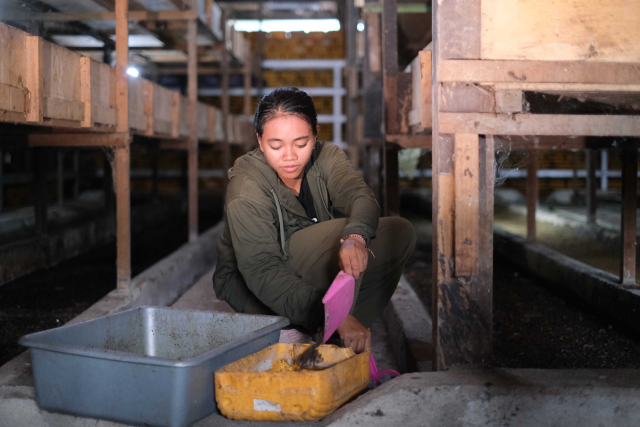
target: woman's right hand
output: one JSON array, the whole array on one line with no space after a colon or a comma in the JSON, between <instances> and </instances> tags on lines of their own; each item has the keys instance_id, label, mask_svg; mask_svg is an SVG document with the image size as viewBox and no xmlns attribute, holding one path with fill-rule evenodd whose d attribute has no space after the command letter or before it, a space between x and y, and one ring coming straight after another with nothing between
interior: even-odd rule
<instances>
[{"instance_id":1,"label":"woman's right hand","mask_svg":"<svg viewBox=\"0 0 640 427\"><path fill-rule=\"evenodd\" d=\"M348 315L338 328L337 331L341 339L343 340L346 347L351 347L356 354L361 353L371 348L371 332L354 317L350 315Z\"/></svg>"}]
</instances>

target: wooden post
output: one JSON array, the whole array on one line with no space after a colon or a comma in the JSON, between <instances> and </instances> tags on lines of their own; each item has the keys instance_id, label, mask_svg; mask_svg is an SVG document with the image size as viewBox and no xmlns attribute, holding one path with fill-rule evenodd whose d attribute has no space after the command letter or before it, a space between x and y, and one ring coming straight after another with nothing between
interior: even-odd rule
<instances>
[{"instance_id":1,"label":"wooden post","mask_svg":"<svg viewBox=\"0 0 640 427\"><path fill-rule=\"evenodd\" d=\"M29 93L29 107L26 116L27 122L41 122L43 118L43 84L44 80L43 65L43 39L36 36L26 36L26 43L27 66L24 84Z\"/></svg>"},{"instance_id":2,"label":"wooden post","mask_svg":"<svg viewBox=\"0 0 640 427\"><path fill-rule=\"evenodd\" d=\"M48 162L48 149L44 148L36 148L34 151L33 160L34 164L33 171L35 189L34 190L34 201L35 227L36 235L43 235L47 234L47 188Z\"/></svg>"},{"instance_id":3,"label":"wooden post","mask_svg":"<svg viewBox=\"0 0 640 427\"><path fill-rule=\"evenodd\" d=\"M128 289L131 278L131 240L130 195L130 166L128 100L128 80L126 72L128 65L128 0L116 0L115 8L116 16L116 84L117 132L121 134L126 146L114 149L114 155L113 170L115 174L116 206L117 241L117 289Z\"/></svg>"},{"instance_id":4,"label":"wooden post","mask_svg":"<svg viewBox=\"0 0 640 427\"><path fill-rule=\"evenodd\" d=\"M358 94L358 78L356 45L357 31L357 12L354 0L346 1L346 36L345 40L347 65L346 67L347 77L347 144L351 145L356 144L357 140ZM356 162L353 167L359 167Z\"/></svg>"},{"instance_id":5,"label":"wooden post","mask_svg":"<svg viewBox=\"0 0 640 427\"><path fill-rule=\"evenodd\" d=\"M637 216L637 190L638 152L636 147L622 150L622 210L621 233L622 237L621 266L620 283L627 284L636 284L636 236L637 232L636 228Z\"/></svg>"},{"instance_id":6,"label":"wooden post","mask_svg":"<svg viewBox=\"0 0 640 427\"><path fill-rule=\"evenodd\" d=\"M585 149L586 159L585 158L586 165L586 170L587 174L586 185L587 213L587 224L596 224L597 203L596 190L596 158L594 149Z\"/></svg>"},{"instance_id":7,"label":"wooden post","mask_svg":"<svg viewBox=\"0 0 640 427\"><path fill-rule=\"evenodd\" d=\"M159 154L160 150L159 147L159 143L154 143L151 148L152 162L152 195L155 199L158 195L159 177Z\"/></svg>"},{"instance_id":8,"label":"wooden post","mask_svg":"<svg viewBox=\"0 0 640 427\"><path fill-rule=\"evenodd\" d=\"M572 197L574 204L578 200L579 190L578 191L579 185L578 171L579 167L579 151L573 151L572 166L573 171L572 180L572 185L573 193Z\"/></svg>"},{"instance_id":9,"label":"wooden post","mask_svg":"<svg viewBox=\"0 0 640 427\"><path fill-rule=\"evenodd\" d=\"M398 63L397 40L397 0L382 0L382 37L383 89L384 123L385 135L395 135L399 133L398 112ZM394 144L388 143L384 137L383 141L384 195L384 216L399 216L398 146Z\"/></svg>"},{"instance_id":10,"label":"wooden post","mask_svg":"<svg viewBox=\"0 0 640 427\"><path fill-rule=\"evenodd\" d=\"M193 19L188 22L188 95L190 108L189 121L188 177L188 203L189 207L188 214L189 242L196 242L198 239L198 145L197 112L197 93L198 89L197 78L197 21ZM196 10L196 0L190 0L191 10Z\"/></svg>"},{"instance_id":11,"label":"wooden post","mask_svg":"<svg viewBox=\"0 0 640 427\"><path fill-rule=\"evenodd\" d=\"M59 150L57 154L57 201L58 205L63 205L64 201L64 151Z\"/></svg>"},{"instance_id":12,"label":"wooden post","mask_svg":"<svg viewBox=\"0 0 640 427\"><path fill-rule=\"evenodd\" d=\"M381 100L383 96L382 89L380 28L380 13L365 13L365 29L366 33L365 42L365 56L363 60L363 105L364 109L363 116L363 140L369 145L366 149L364 173L366 181L373 191L380 205L384 207L380 189L380 177L381 151L383 136L381 129L381 124L384 119Z\"/></svg>"},{"instance_id":13,"label":"wooden post","mask_svg":"<svg viewBox=\"0 0 640 427\"><path fill-rule=\"evenodd\" d=\"M536 241L536 212L539 190L537 173L538 169L538 150L532 149L534 150L528 150L529 161L527 165L526 195L527 199L527 239L531 241Z\"/></svg>"},{"instance_id":14,"label":"wooden post","mask_svg":"<svg viewBox=\"0 0 640 427\"><path fill-rule=\"evenodd\" d=\"M244 90L243 109L243 113L246 119L251 121L252 117L252 104L251 102L252 98L251 94L252 84L252 61L251 52L248 52L245 59L244 76Z\"/></svg>"},{"instance_id":15,"label":"wooden post","mask_svg":"<svg viewBox=\"0 0 640 427\"><path fill-rule=\"evenodd\" d=\"M223 173L224 191L225 195L228 182L228 171L231 166L231 151L229 121L228 119L230 112L229 79L230 79L230 63L229 53L227 49L227 33L226 28L227 24L228 12L224 10L222 20L225 28L224 35L222 55L222 114L224 138L223 147Z\"/></svg>"},{"instance_id":16,"label":"wooden post","mask_svg":"<svg viewBox=\"0 0 640 427\"><path fill-rule=\"evenodd\" d=\"M126 141L126 146L114 148L114 164L113 171L115 175L116 205L117 241L117 289L128 289L131 278L131 227L130 204L130 152L129 145L130 141ZM124 134L123 137L129 138L128 134Z\"/></svg>"},{"instance_id":17,"label":"wooden post","mask_svg":"<svg viewBox=\"0 0 640 427\"><path fill-rule=\"evenodd\" d=\"M433 369L444 370L455 364L487 365L491 364L492 344L492 262L493 188L493 137L480 138L476 135L456 135L443 133L439 110L441 95L440 70L443 61L452 58L480 59L480 0L453 0L445 2L433 2L434 62L432 81L433 177L433 308ZM474 243L479 254L474 264ZM463 149L458 156L455 151L457 147ZM477 179L469 176L477 170ZM472 219L474 212L478 212L476 220ZM472 241L477 232L477 242ZM471 248L459 248L460 244Z\"/></svg>"}]
</instances>

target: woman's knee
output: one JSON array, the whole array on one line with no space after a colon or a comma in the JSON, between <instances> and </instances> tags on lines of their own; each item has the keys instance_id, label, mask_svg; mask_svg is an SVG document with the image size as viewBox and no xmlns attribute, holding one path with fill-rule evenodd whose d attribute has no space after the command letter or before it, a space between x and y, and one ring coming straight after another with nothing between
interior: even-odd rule
<instances>
[{"instance_id":1,"label":"woman's knee","mask_svg":"<svg viewBox=\"0 0 640 427\"><path fill-rule=\"evenodd\" d=\"M400 217L385 217L380 219L380 224L379 228L383 227L388 228L388 234L393 240L393 244L399 249L403 249L402 252L404 256L408 258L414 250L416 243L416 235L414 227L407 219Z\"/></svg>"}]
</instances>

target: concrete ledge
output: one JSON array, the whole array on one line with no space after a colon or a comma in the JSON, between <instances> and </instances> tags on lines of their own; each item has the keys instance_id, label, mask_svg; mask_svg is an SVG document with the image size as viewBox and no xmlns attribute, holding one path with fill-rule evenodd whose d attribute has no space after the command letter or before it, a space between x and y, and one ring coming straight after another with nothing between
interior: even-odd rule
<instances>
[{"instance_id":1,"label":"concrete ledge","mask_svg":"<svg viewBox=\"0 0 640 427\"><path fill-rule=\"evenodd\" d=\"M388 333L388 337L396 357L400 373L432 370L432 321L426 309L403 275L394 294L382 315Z\"/></svg>"},{"instance_id":2,"label":"concrete ledge","mask_svg":"<svg viewBox=\"0 0 640 427\"><path fill-rule=\"evenodd\" d=\"M457 427L461 426L518 427L560 426L565 427L599 427L604 426L631 427L640 425L640 370L549 370L497 369L490 371L456 370L442 372L406 374L377 388L337 411L323 421L322 426L343 426L364 425L368 427L387 426Z\"/></svg>"},{"instance_id":3,"label":"concrete ledge","mask_svg":"<svg viewBox=\"0 0 640 427\"><path fill-rule=\"evenodd\" d=\"M494 232L494 249L496 253L566 292L570 293L578 298L583 302L613 317L636 331L640 332L640 325L637 321L640 308L640 290L636 287L631 288L618 284L618 277L614 275L580 262L542 244L528 241L524 238L495 227Z\"/></svg>"}]
</instances>

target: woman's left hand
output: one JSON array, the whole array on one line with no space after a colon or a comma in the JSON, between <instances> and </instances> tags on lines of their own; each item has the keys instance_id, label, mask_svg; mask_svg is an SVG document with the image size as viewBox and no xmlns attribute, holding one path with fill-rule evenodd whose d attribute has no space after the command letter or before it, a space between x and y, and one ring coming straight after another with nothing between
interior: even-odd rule
<instances>
[{"instance_id":1,"label":"woman's left hand","mask_svg":"<svg viewBox=\"0 0 640 427\"><path fill-rule=\"evenodd\" d=\"M357 237L348 237L342 244L339 253L339 266L345 273L353 276L357 280L362 273L366 270L368 258L367 250L364 241Z\"/></svg>"}]
</instances>

